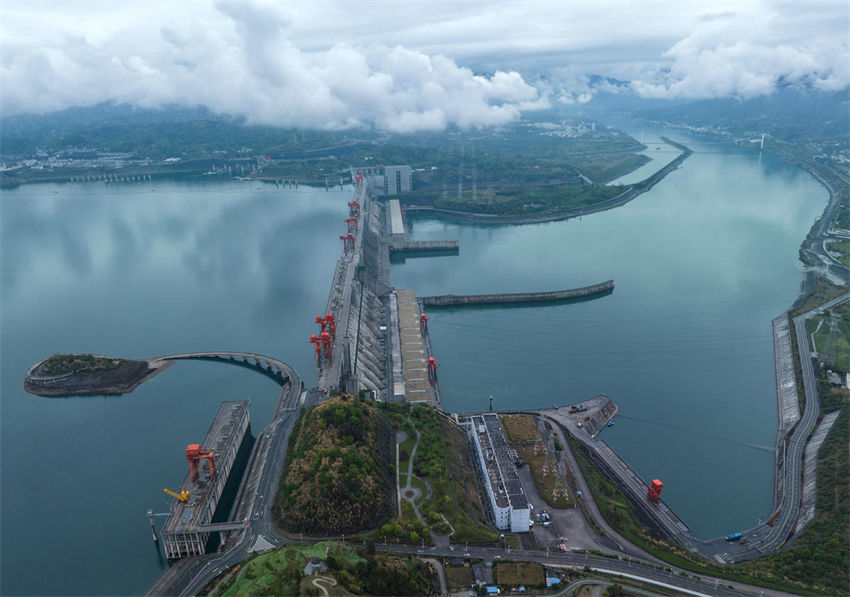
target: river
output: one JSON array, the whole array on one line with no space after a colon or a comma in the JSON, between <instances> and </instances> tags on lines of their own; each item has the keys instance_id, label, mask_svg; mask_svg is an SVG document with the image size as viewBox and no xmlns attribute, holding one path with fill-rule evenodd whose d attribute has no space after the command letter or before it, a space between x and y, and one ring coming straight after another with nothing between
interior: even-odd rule
<instances>
[{"instance_id":1,"label":"river","mask_svg":"<svg viewBox=\"0 0 850 597\"><path fill-rule=\"evenodd\" d=\"M92 352L139 358L195 350L241 350L273 355L294 364L308 384L316 380L308 337L326 300L350 193L284 189L250 182L205 180L198 182L158 181L124 185L82 184L25 186L0 193L2 236L2 402L2 594L139 594L165 569L151 541L145 510L167 511L162 487L176 488L186 471L184 445L200 440L221 400L250 398L254 432L268 420L278 392L275 383L251 371L216 363L180 362L127 396L61 399L30 396L21 389L25 370L35 360L56 352ZM622 416L602 435L642 476L662 478L665 498L702 538L749 526L770 509L776 412L770 320L794 302L801 277L796 248L826 201L826 191L802 171L744 151L697 143L673 134L696 150L679 170L626 206L577 220L525 226L487 227L420 219L413 223L414 237L460 239L460 255L409 260L392 268L394 286L415 288L417 295L560 289L615 279L615 293L595 301L544 307L432 310L429 321L446 409L462 411L485 409L492 393L496 408L551 406L607 393L620 405Z\"/></svg>"},{"instance_id":2,"label":"river","mask_svg":"<svg viewBox=\"0 0 850 597\"><path fill-rule=\"evenodd\" d=\"M614 279L614 294L588 302L538 307L429 309L429 326L444 406L451 411L486 410L492 394L495 410L540 407L572 403L604 392L620 406L620 417L600 435L645 479L661 478L664 499L690 525L695 536L707 539L754 526L772 506L773 458L777 419L771 320L788 308L797 296L802 276L797 248L828 199L827 191L805 172L764 155L667 131L669 138L687 144L695 153L650 191L622 207L578 219L525 226L483 226L420 218L411 222L415 239L458 239L461 247L458 256L411 259L393 269L393 285L414 288L418 295L540 291L579 287ZM677 155L668 149L657 151L656 170Z\"/></svg>"}]
</instances>

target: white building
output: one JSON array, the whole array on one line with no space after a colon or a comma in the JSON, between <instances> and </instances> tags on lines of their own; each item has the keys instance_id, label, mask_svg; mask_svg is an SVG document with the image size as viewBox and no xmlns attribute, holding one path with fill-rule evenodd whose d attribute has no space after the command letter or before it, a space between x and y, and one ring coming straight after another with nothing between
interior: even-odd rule
<instances>
[{"instance_id":1,"label":"white building","mask_svg":"<svg viewBox=\"0 0 850 597\"><path fill-rule=\"evenodd\" d=\"M497 528L514 532L528 532L530 527L530 508L517 472L516 467L503 434L497 414L472 416L470 429L481 469L485 477L485 486Z\"/></svg>"},{"instance_id":2,"label":"white building","mask_svg":"<svg viewBox=\"0 0 850 597\"><path fill-rule=\"evenodd\" d=\"M410 165L388 166L380 165L372 167L365 167L360 169L365 179L370 191L377 196L394 195L402 193L410 192L412 188L412 169Z\"/></svg>"}]
</instances>

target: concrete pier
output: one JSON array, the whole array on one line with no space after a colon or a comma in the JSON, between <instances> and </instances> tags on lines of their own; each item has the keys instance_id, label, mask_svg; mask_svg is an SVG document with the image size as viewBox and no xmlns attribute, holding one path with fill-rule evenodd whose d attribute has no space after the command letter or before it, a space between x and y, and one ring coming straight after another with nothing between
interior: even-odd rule
<instances>
[{"instance_id":1,"label":"concrete pier","mask_svg":"<svg viewBox=\"0 0 850 597\"><path fill-rule=\"evenodd\" d=\"M173 560L192 555L203 555L211 531L203 527L211 522L236 457L249 426L248 401L226 401L221 404L210 427L201 444L202 449L213 451L217 475L210 478L205 464L194 482L189 471L186 475L182 486L189 491L189 499L185 502L176 500L172 503L171 512L162 530L162 536L166 557Z\"/></svg>"},{"instance_id":2,"label":"concrete pier","mask_svg":"<svg viewBox=\"0 0 850 597\"><path fill-rule=\"evenodd\" d=\"M481 295L445 295L422 297L421 301L424 306L447 306L493 304L505 304L535 302L555 302L594 297L613 292L614 286L613 279L605 282L580 288L555 291L523 293L495 294Z\"/></svg>"}]
</instances>

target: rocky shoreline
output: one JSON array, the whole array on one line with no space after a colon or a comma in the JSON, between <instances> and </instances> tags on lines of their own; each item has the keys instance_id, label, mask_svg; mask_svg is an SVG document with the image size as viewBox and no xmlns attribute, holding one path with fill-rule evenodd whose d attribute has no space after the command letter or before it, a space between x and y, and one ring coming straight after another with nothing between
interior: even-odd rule
<instances>
[{"instance_id":1,"label":"rocky shoreline","mask_svg":"<svg viewBox=\"0 0 850 597\"><path fill-rule=\"evenodd\" d=\"M24 390L31 394L50 397L96 395L118 395L131 392L141 384L150 379L173 364L173 362L159 359L143 360L124 360L120 366L114 369L79 371L55 374L51 374L43 372L43 365L51 356L34 363L27 371L24 382ZM101 355L96 355L102 358L111 358Z\"/></svg>"}]
</instances>

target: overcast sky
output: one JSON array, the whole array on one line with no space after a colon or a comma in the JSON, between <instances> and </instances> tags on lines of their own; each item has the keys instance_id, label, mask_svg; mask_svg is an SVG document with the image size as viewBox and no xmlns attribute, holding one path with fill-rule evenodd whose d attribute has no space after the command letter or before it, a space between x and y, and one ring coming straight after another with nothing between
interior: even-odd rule
<instances>
[{"instance_id":1,"label":"overcast sky","mask_svg":"<svg viewBox=\"0 0 850 597\"><path fill-rule=\"evenodd\" d=\"M152 108L166 103L203 104L215 111L245 116L252 122L292 126L337 128L367 124L394 131L439 129L449 124L470 127L511 122L524 112L559 102L591 101L594 90L587 87L587 75L598 74L630 82L629 90L644 97L677 98L753 97L774 92L777 82L799 83L830 91L850 86L850 2L828 2L665 2L489 1L370 2L346 0L334 2L179 2L47 2L3 0L0 6L0 109L3 115L49 111L113 100Z\"/></svg>"}]
</instances>

